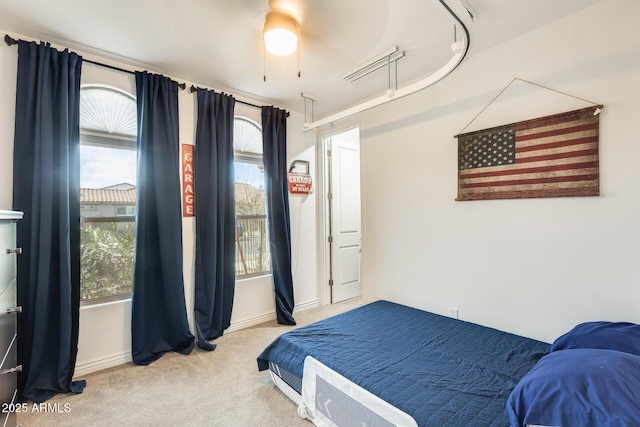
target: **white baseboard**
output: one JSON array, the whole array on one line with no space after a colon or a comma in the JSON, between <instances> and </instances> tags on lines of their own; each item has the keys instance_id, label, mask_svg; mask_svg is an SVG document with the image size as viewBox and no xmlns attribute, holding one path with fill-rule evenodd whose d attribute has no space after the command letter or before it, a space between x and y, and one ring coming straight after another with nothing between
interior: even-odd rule
<instances>
[{"instance_id":1,"label":"white baseboard","mask_svg":"<svg viewBox=\"0 0 640 427\"><path fill-rule=\"evenodd\" d=\"M92 361L76 364L76 368L74 372L74 379L91 373L123 364L132 362L132 355L129 351L128 353L113 355L105 358L97 359Z\"/></svg>"},{"instance_id":2,"label":"white baseboard","mask_svg":"<svg viewBox=\"0 0 640 427\"><path fill-rule=\"evenodd\" d=\"M129 353L113 355L108 357L77 364L74 374L74 378L81 377L88 374L123 364L132 362L132 356L130 352ZM266 313L237 321L231 324L229 328L224 332L227 333L239 330L274 320L276 316L275 311ZM316 299L296 305L294 309L294 313L318 307L320 302Z\"/></svg>"},{"instance_id":3,"label":"white baseboard","mask_svg":"<svg viewBox=\"0 0 640 427\"><path fill-rule=\"evenodd\" d=\"M320 305L318 299L314 299L304 303L302 303L296 306L294 310L294 314L296 311L299 312L318 307Z\"/></svg>"},{"instance_id":4,"label":"white baseboard","mask_svg":"<svg viewBox=\"0 0 640 427\"><path fill-rule=\"evenodd\" d=\"M271 311L266 313L248 318L237 321L231 324L229 328L225 330L225 334L231 332L258 325L262 323L268 322L273 320L277 317L275 311ZM304 311L309 309L314 308L319 306L319 301L316 299L296 305L294 309L294 317L296 312Z\"/></svg>"},{"instance_id":5,"label":"white baseboard","mask_svg":"<svg viewBox=\"0 0 640 427\"><path fill-rule=\"evenodd\" d=\"M223 333L227 333L243 329L273 320L275 317L275 311L272 311L259 315L237 321L232 323Z\"/></svg>"}]
</instances>

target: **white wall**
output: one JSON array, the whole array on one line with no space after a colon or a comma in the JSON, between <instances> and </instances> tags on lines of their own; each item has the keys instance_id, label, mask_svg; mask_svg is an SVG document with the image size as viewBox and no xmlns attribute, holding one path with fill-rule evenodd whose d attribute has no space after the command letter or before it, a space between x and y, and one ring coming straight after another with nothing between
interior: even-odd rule
<instances>
[{"instance_id":1,"label":"white wall","mask_svg":"<svg viewBox=\"0 0 640 427\"><path fill-rule=\"evenodd\" d=\"M131 343L130 324L131 301L124 301L82 307L80 315L80 334L76 376L130 361L131 357ZM316 272L315 195L305 197L292 196L290 201L294 290L296 305L294 315L301 310L318 305ZM17 60L17 46L0 48L0 164L0 179L6 184L0 188L0 209L10 210L12 206L13 141L14 129ZM264 277L241 280L237 282L231 325L228 331L257 324L276 318L271 276ZM315 170L315 133L302 134L303 116L299 113L292 112L288 122L288 156L291 161L295 159L308 160L313 174ZM195 229L195 218L183 218L183 236L185 297L191 330L195 331L193 324ZM136 94L133 76L85 63L83 67L82 83L107 83ZM186 90L179 92L179 102L180 144L195 144L196 108L195 96ZM99 57L66 45L86 58L126 69L146 69L140 65L124 63ZM260 123L260 110L236 103L236 114L251 118ZM237 99L257 104L266 104L237 94ZM15 38L31 39L27 36L10 34ZM179 83L184 80L174 77ZM192 83L186 82L188 88Z\"/></svg>"},{"instance_id":2,"label":"white wall","mask_svg":"<svg viewBox=\"0 0 640 427\"><path fill-rule=\"evenodd\" d=\"M15 127L15 103L16 85L17 51L15 48L6 48L2 47L0 51L0 97L0 180L4 185L0 186L0 209L7 210L12 210L13 157L13 138Z\"/></svg>"},{"instance_id":3,"label":"white wall","mask_svg":"<svg viewBox=\"0 0 640 427\"><path fill-rule=\"evenodd\" d=\"M318 277L316 264L317 252L316 229L316 199L322 195L315 190L318 180L314 180L312 195L293 195L289 196L292 248L292 273L295 292L295 302L298 310L318 306ZM309 162L309 172L312 177L316 177L316 132L303 133L304 118L303 114L292 111L288 120L287 133L287 149L288 165L294 160L304 160Z\"/></svg>"},{"instance_id":4,"label":"white wall","mask_svg":"<svg viewBox=\"0 0 640 427\"><path fill-rule=\"evenodd\" d=\"M640 39L634 30L640 6L636 0L609 0L484 52L470 54L461 67L434 87L363 114L360 118L362 147L364 299L386 298L442 314L448 314L448 307L458 307L460 318L550 342L578 322L593 320L640 321L640 221L640 168L636 165L640 155L637 126L640 115ZM457 183L457 145L455 137L515 76L606 105L601 115L600 136L601 197L589 197L455 202ZM516 83L466 130L474 130L587 106L590 104L529 85Z\"/></svg>"}]
</instances>

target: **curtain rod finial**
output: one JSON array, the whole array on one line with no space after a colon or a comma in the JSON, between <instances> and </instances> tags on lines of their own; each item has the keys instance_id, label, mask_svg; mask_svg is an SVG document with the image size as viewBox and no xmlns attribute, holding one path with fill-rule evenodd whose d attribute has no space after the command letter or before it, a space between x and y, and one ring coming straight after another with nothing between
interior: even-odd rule
<instances>
[{"instance_id":1,"label":"curtain rod finial","mask_svg":"<svg viewBox=\"0 0 640 427\"><path fill-rule=\"evenodd\" d=\"M5 34L4 40L8 46L10 46L14 45L18 43L18 41L12 38L7 34Z\"/></svg>"}]
</instances>

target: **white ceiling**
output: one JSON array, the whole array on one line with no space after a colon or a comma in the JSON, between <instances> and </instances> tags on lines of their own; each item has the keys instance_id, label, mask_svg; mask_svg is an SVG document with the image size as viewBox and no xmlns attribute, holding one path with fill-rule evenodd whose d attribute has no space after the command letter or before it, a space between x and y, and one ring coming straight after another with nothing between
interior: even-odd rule
<instances>
[{"instance_id":1,"label":"white ceiling","mask_svg":"<svg viewBox=\"0 0 640 427\"><path fill-rule=\"evenodd\" d=\"M240 96L244 95L294 111L304 111L303 91L320 99L314 105L315 119L321 118L359 102L385 93L388 85L388 71L380 70L354 83L347 82L341 76L370 58L395 46L407 53L398 63L398 86L418 80L439 68L452 57L451 44L454 40L454 22L437 0L270 0L292 8L298 16L301 28L299 56L279 57L264 52L261 36L265 16L269 8L269 0L112 0L108 1L74 0L0 0L0 27L13 37L20 35L124 62L134 69L147 69L210 88ZM478 20L472 21L458 0L445 0L467 25L470 35L469 56L602 0L467 0L478 13ZM301 77L297 76L299 61Z\"/></svg>"}]
</instances>

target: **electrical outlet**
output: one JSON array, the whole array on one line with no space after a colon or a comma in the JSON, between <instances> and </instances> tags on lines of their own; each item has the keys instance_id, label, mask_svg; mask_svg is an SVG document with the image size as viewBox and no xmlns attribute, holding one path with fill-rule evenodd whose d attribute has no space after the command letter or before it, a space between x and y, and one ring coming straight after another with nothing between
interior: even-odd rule
<instances>
[{"instance_id":1,"label":"electrical outlet","mask_svg":"<svg viewBox=\"0 0 640 427\"><path fill-rule=\"evenodd\" d=\"M453 307L449 307L449 317L456 318L454 319L459 319L459 312L458 308Z\"/></svg>"}]
</instances>

